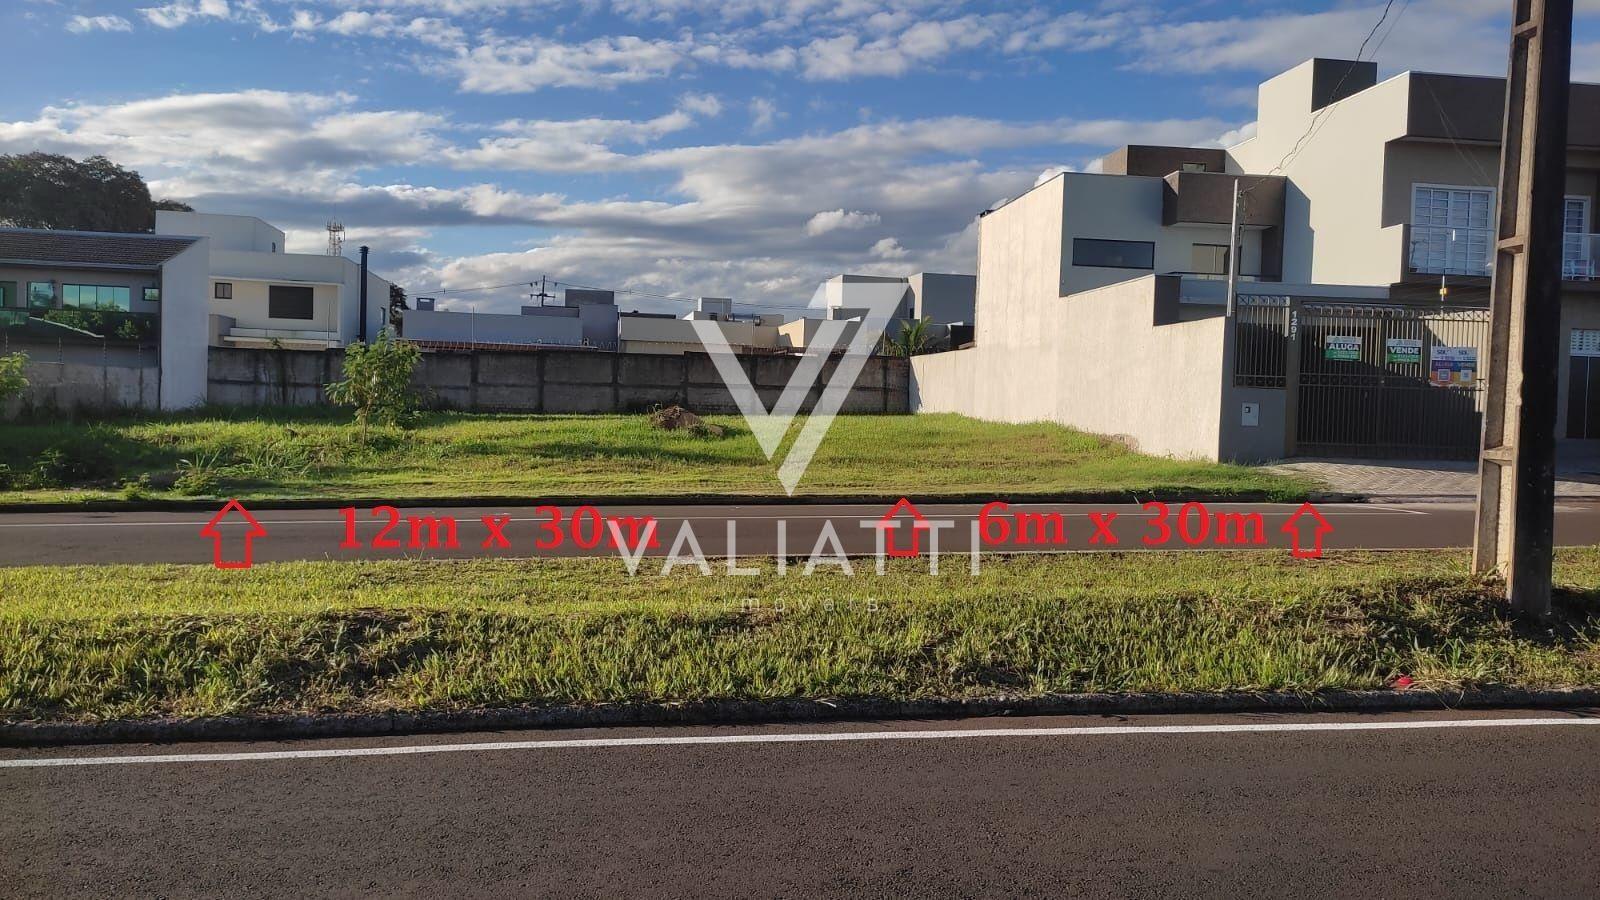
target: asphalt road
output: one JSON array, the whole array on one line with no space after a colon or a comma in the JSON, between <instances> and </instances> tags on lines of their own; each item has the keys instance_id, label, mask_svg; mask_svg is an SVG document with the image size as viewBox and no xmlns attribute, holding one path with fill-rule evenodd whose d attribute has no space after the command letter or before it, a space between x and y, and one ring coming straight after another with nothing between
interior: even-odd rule
<instances>
[{"instance_id":1,"label":"asphalt road","mask_svg":"<svg viewBox=\"0 0 1600 900\"><path fill-rule=\"evenodd\" d=\"M774 555L783 529L786 556L809 556L829 522L841 548L853 556L875 553L879 532L870 526L888 511L875 505L786 505L615 507L580 515L581 524L573 530L574 507L561 507L560 544L555 546L550 514L531 507L398 509L390 536L400 547L375 548L374 541L391 517L359 509L355 521L356 547L346 547L346 520L338 508L267 511L256 515L268 534L252 543L255 561L423 557L616 555L608 534L593 517L656 517L657 546L644 549L647 556L670 554L686 521L706 555ZM1150 525L1157 512L1135 505L1018 504L1009 508L1007 539L982 545L990 552L1126 549L1205 550L1290 547L1293 536L1282 529L1299 507L1279 504L1210 504L1183 514L1183 504L1169 504L1166 541L1145 543L1164 534L1160 525ZM212 561L215 542L199 534L210 515L200 513L75 512L0 514L0 565L111 563L200 563ZM1317 507L1333 529L1325 534L1325 547L1385 549L1471 546L1473 507L1465 503L1411 504L1330 504ZM970 547L979 505L928 505L919 511L933 523L948 522L938 531L941 553L966 553ZM1600 544L1600 502L1563 501L1558 507L1557 540L1564 545ZM418 546L411 545L411 518L455 519L458 548L432 547L427 527L418 530ZM236 517L221 525L227 559L242 559L246 525ZM1050 523L1028 524L1029 542L1019 542L1017 514L1060 515L1064 542L1054 542ZM507 517L501 528L507 547L493 543L483 517ZM1253 523L1230 519L1224 529L1217 516L1261 514L1259 544ZM913 528L906 523L884 537L906 549ZM1114 546L1091 519L1095 515L1108 522ZM1308 547L1313 535L1309 518L1299 524ZM1218 534L1226 529L1228 542L1219 544ZM622 530L631 547L640 542ZM997 537L1003 524L990 526Z\"/></svg>"},{"instance_id":2,"label":"asphalt road","mask_svg":"<svg viewBox=\"0 0 1600 900\"><path fill-rule=\"evenodd\" d=\"M230 745L105 746L0 750L0 889L7 896L708 896L1555 897L1600 896L1600 719L1581 712L1364 716L1109 717L715 728L581 730ZM169 754L262 753L288 753L288 757L15 768L8 761ZM368 756L294 756L349 748L434 749L484 741L545 741L553 745ZM756 742L579 746L570 741L705 737ZM1257 730L1337 722L1373 730L1329 731ZM1487 727L1416 728L1417 723L1488 723ZM890 732L889 739L836 740L864 732ZM1184 730L1193 725L1247 728L1223 733ZM1046 734L994 734L999 729L1052 729ZM1052 730L1110 727L1114 733Z\"/></svg>"}]
</instances>

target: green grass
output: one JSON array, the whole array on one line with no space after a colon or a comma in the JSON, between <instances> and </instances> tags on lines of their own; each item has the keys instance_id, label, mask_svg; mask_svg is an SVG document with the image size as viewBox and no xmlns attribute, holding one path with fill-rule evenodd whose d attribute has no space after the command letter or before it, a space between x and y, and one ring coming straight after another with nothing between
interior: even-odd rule
<instances>
[{"instance_id":1,"label":"green grass","mask_svg":"<svg viewBox=\"0 0 1600 900\"><path fill-rule=\"evenodd\" d=\"M1423 687L1509 685L1537 687L1600 684L1600 550L1563 551L1558 558L1559 617L1545 632L1520 632L1507 622L1494 590L1471 576L1462 552L1356 553L1300 562L1278 553L1073 555L996 558L976 578L950 568L935 578L908 564L876 575L702 576L691 571L624 577L617 560L323 563L272 564L242 573L173 565L0 569L0 716L57 720L332 711L437 710L507 705L715 699L966 697L1096 691L1296 691L1381 688L1403 673Z\"/></svg>"},{"instance_id":2,"label":"green grass","mask_svg":"<svg viewBox=\"0 0 1600 900\"><path fill-rule=\"evenodd\" d=\"M385 498L492 496L575 499L597 496L782 495L776 473L739 417L709 417L727 430L720 438L652 429L645 415L555 416L431 413L412 431L378 431L364 444L347 415L334 411L209 411L196 414L90 423L36 422L9 424L0 431L0 457L11 469L0 472L0 503L165 498L180 496L263 498ZM954 415L839 417L800 485L798 493L896 495L1183 491L1219 493L1264 492L1282 500L1303 496L1309 484L1252 468L1142 456L1106 440L1052 424L1017 425L986 423Z\"/></svg>"}]
</instances>

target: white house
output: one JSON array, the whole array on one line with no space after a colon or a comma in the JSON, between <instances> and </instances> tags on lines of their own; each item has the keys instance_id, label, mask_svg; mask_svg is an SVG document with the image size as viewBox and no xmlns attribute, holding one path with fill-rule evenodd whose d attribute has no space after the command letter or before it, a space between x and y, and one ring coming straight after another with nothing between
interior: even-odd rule
<instances>
[{"instance_id":1,"label":"white house","mask_svg":"<svg viewBox=\"0 0 1600 900\"><path fill-rule=\"evenodd\" d=\"M159 210L156 221L156 234L207 238L209 247L210 345L241 347L281 346L292 349L324 349L342 347L365 336L369 341L386 323L390 282L368 271L366 327L361 324L361 271L358 263L339 255L285 253L285 232L256 217Z\"/></svg>"}]
</instances>

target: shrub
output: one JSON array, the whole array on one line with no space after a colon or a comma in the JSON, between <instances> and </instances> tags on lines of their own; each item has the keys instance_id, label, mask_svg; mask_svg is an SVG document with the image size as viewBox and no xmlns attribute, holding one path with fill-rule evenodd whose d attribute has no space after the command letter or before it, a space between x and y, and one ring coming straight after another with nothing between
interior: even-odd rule
<instances>
[{"instance_id":1,"label":"shrub","mask_svg":"<svg viewBox=\"0 0 1600 900\"><path fill-rule=\"evenodd\" d=\"M0 404L20 395L28 387L28 381L24 373L28 357L25 353L18 352L0 356Z\"/></svg>"},{"instance_id":2,"label":"shrub","mask_svg":"<svg viewBox=\"0 0 1600 900\"><path fill-rule=\"evenodd\" d=\"M344 379L327 385L328 396L334 403L355 408L357 420L361 426L363 441L367 438L371 421L389 425L406 425L415 419L419 400L410 383L414 369L420 359L420 350L412 343L395 340L384 330L370 346L357 341L346 348L343 367Z\"/></svg>"},{"instance_id":3,"label":"shrub","mask_svg":"<svg viewBox=\"0 0 1600 900\"><path fill-rule=\"evenodd\" d=\"M186 496L216 495L221 484L221 453L202 453L190 458L180 459L178 466L178 476L172 485L175 492Z\"/></svg>"}]
</instances>

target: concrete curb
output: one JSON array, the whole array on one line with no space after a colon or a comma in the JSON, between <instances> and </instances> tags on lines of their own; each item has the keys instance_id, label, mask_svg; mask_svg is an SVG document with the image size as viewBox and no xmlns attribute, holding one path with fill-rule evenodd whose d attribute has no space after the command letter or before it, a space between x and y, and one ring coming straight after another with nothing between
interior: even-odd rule
<instances>
[{"instance_id":1,"label":"concrete curb","mask_svg":"<svg viewBox=\"0 0 1600 900\"><path fill-rule=\"evenodd\" d=\"M689 495L498 496L393 498L389 497L297 498L242 500L252 510L284 510L389 504L409 508L527 507L538 505L663 506L879 505L889 507L904 495L879 494L774 496L770 495L697 494ZM1268 503L1299 502L1259 491L1237 492L1202 490L1167 489L1150 491L1095 491L1048 493L962 493L918 495L911 499L923 505L981 503L999 500L1010 503L1141 503L1154 500L1163 502ZM108 500L74 502L0 503L0 513L119 512L216 512L226 499L161 499L132 501ZM1343 503L1366 502L1360 494L1312 492L1306 498L1316 503Z\"/></svg>"},{"instance_id":2,"label":"concrete curb","mask_svg":"<svg viewBox=\"0 0 1600 900\"><path fill-rule=\"evenodd\" d=\"M1088 694L924 700L846 699L617 704L596 706L529 706L441 712L118 720L99 722L0 722L0 746L38 746L88 743L218 741L380 736L522 729L654 725L719 725L851 720L947 719L1002 716L1212 713L1377 712L1465 709L1600 707L1600 687L1545 689L1479 689L1456 691L1337 691L1310 693L1166 693Z\"/></svg>"}]
</instances>

